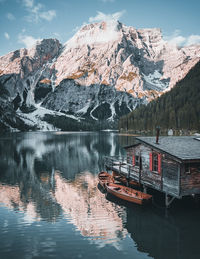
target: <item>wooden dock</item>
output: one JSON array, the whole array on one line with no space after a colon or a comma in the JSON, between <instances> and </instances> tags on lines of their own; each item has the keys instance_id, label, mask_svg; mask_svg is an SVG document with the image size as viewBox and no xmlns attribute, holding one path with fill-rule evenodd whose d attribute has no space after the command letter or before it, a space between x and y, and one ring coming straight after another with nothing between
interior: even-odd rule
<instances>
[{"instance_id":1,"label":"wooden dock","mask_svg":"<svg viewBox=\"0 0 200 259\"><path fill-rule=\"evenodd\" d=\"M155 173L153 174L149 174L143 170L139 170L139 168L127 163L126 158L127 157L122 158L118 157L105 157L105 166L108 170L112 170L112 171L124 176L128 179L133 180L147 187L151 187L152 188L160 191L164 191L163 188L163 178L159 175ZM178 193L174 192L174 196L179 197Z\"/></svg>"},{"instance_id":2,"label":"wooden dock","mask_svg":"<svg viewBox=\"0 0 200 259\"><path fill-rule=\"evenodd\" d=\"M175 198L181 199L183 196L196 195L200 195L200 140L193 137L162 137L159 142L155 142L155 137L141 137L137 139L139 142L125 148L127 153L126 157L105 157L105 167L110 170L118 174L123 175L128 179L133 180L143 186L144 191L146 191L148 187L159 191L165 193L167 208Z\"/></svg>"}]
</instances>

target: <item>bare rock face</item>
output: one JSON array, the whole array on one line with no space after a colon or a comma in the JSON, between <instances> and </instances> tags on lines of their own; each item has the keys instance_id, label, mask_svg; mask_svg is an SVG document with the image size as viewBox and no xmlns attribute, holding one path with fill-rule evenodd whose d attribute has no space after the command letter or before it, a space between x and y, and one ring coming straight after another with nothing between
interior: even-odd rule
<instances>
[{"instance_id":1,"label":"bare rock face","mask_svg":"<svg viewBox=\"0 0 200 259\"><path fill-rule=\"evenodd\" d=\"M170 89L181 79L186 75L191 68L197 63L200 58L200 46L192 46L179 49L163 40L161 30L156 28L154 29L141 29L137 30L132 27L128 27L118 22L103 22L85 26L79 31L65 45L63 51L56 61L55 66L57 73L56 83L59 84L64 78L73 79L81 85L104 84L114 86L117 90L129 92L136 98L140 98L145 97L148 101Z\"/></svg>"},{"instance_id":2,"label":"bare rock face","mask_svg":"<svg viewBox=\"0 0 200 259\"><path fill-rule=\"evenodd\" d=\"M19 95L21 100L21 104L25 101L27 106L34 105L34 97L33 93L37 84L42 79L46 76L49 78L53 74L53 70L51 66L51 63L54 58L58 56L61 46L58 40L51 39L39 41L32 49L26 50L28 49L23 49L12 52L7 55L0 57L0 82L9 93L10 100L12 101ZM24 96L26 96L26 100L25 100Z\"/></svg>"},{"instance_id":3,"label":"bare rock face","mask_svg":"<svg viewBox=\"0 0 200 259\"><path fill-rule=\"evenodd\" d=\"M138 100L132 97L132 95L125 92L119 92L112 86L93 84L89 86L83 86L77 83L72 79L64 79L60 84L55 90L55 91L50 93L47 98L45 98L42 104L46 108L65 113L66 114L74 114L79 117L84 117L85 119L102 120L108 120L113 121L114 119L126 114L134 109L138 104Z\"/></svg>"},{"instance_id":4,"label":"bare rock face","mask_svg":"<svg viewBox=\"0 0 200 259\"><path fill-rule=\"evenodd\" d=\"M156 28L150 29L136 29L132 27L128 27L116 21L111 21L86 25L81 28L71 39L62 46L57 39L47 39L39 41L33 48L16 50L0 58L0 84L4 95L3 99L7 100L23 121L30 122L32 126L47 130L41 122L43 116L54 111L65 116L74 116L73 119L88 118L92 120L114 120L120 116L134 109L139 103L146 103L159 96L170 89L189 72L192 67L200 60L200 45L196 45L179 48L163 40L161 30Z\"/></svg>"},{"instance_id":5,"label":"bare rock face","mask_svg":"<svg viewBox=\"0 0 200 259\"><path fill-rule=\"evenodd\" d=\"M20 75L22 79L35 72L39 69L46 63L50 61L55 57L57 56L61 47L61 45L58 40L54 39L45 39L41 41L38 41L37 43L33 48L29 49L23 49L17 50L8 54L4 56L0 57L0 75L13 74L20 74Z\"/></svg>"}]
</instances>

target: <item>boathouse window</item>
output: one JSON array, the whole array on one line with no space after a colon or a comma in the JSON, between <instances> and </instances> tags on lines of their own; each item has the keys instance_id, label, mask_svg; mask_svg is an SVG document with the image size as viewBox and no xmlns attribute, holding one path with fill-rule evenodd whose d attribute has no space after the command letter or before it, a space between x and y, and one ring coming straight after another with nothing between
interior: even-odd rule
<instances>
[{"instance_id":1,"label":"boathouse window","mask_svg":"<svg viewBox=\"0 0 200 259\"><path fill-rule=\"evenodd\" d=\"M191 173L190 170L190 164L185 164L185 170L186 174L190 174Z\"/></svg>"},{"instance_id":2,"label":"boathouse window","mask_svg":"<svg viewBox=\"0 0 200 259\"><path fill-rule=\"evenodd\" d=\"M157 153L150 153L150 158L149 165L150 171L154 171L159 173L160 175L161 171L161 159L162 155Z\"/></svg>"},{"instance_id":3,"label":"boathouse window","mask_svg":"<svg viewBox=\"0 0 200 259\"><path fill-rule=\"evenodd\" d=\"M157 173L158 169L158 154L154 153L153 156L153 171L156 171Z\"/></svg>"},{"instance_id":4,"label":"boathouse window","mask_svg":"<svg viewBox=\"0 0 200 259\"><path fill-rule=\"evenodd\" d=\"M139 168L139 158L140 160L139 155L133 155L132 160L133 167L134 166L138 166Z\"/></svg>"},{"instance_id":5,"label":"boathouse window","mask_svg":"<svg viewBox=\"0 0 200 259\"><path fill-rule=\"evenodd\" d=\"M135 165L138 166L139 166L139 156L137 154L135 157Z\"/></svg>"}]
</instances>

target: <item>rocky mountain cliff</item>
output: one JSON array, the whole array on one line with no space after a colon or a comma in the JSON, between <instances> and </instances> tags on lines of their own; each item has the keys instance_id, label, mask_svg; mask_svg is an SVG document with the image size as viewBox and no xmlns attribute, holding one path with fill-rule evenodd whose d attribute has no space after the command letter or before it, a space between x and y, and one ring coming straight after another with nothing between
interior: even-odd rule
<instances>
[{"instance_id":1,"label":"rocky mountain cliff","mask_svg":"<svg viewBox=\"0 0 200 259\"><path fill-rule=\"evenodd\" d=\"M61 115L65 120L64 124L76 123L80 126L86 123L99 125L99 121L104 122L105 127L111 126L116 119L134 109L138 104L146 103L172 88L179 80L183 78L200 59L200 45L196 45L179 48L163 40L161 29L137 29L123 25L119 22L111 21L85 25L68 41L62 46L57 39L48 39L40 41L31 49L21 49L10 53L0 58L0 125L5 128L12 128L25 129L29 128L44 129L52 129L52 123L58 128L63 128L63 125L55 123Z\"/></svg>"}]
</instances>

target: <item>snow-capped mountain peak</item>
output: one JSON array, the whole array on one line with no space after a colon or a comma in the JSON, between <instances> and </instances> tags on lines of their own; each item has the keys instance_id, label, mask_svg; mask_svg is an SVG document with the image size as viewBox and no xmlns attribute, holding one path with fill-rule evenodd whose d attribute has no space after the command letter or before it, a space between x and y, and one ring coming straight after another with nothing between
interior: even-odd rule
<instances>
[{"instance_id":1,"label":"snow-capped mountain peak","mask_svg":"<svg viewBox=\"0 0 200 259\"><path fill-rule=\"evenodd\" d=\"M179 48L163 39L160 28L138 29L126 26L115 19L91 24L85 25L68 41L62 46L57 39L47 39L39 41L35 46L30 49L23 49L12 52L0 58L0 82L3 86L11 103L17 108L35 106L36 109L39 103L44 107L48 109L83 118L89 117L91 120L105 119L112 121L117 117L132 110L140 103L145 103L159 96L164 92L169 90L188 73L191 68L200 60L200 45L195 45Z\"/></svg>"},{"instance_id":2,"label":"snow-capped mountain peak","mask_svg":"<svg viewBox=\"0 0 200 259\"><path fill-rule=\"evenodd\" d=\"M65 78L75 79L80 85L103 84L115 86L117 90L129 92L135 97L142 96L151 99L174 86L176 82L182 78L198 60L193 50L189 55L186 47L185 51L169 44L163 40L162 33L159 28L147 29L136 29L133 27L128 27L115 20L85 25L66 43L63 52L58 58L55 64L57 72L57 85ZM156 81L145 80L151 77L156 70L160 74ZM175 73L181 63L183 65L181 73ZM200 48L196 46L196 51L199 52Z\"/></svg>"},{"instance_id":3,"label":"snow-capped mountain peak","mask_svg":"<svg viewBox=\"0 0 200 259\"><path fill-rule=\"evenodd\" d=\"M65 49L78 48L82 47L84 45L93 45L104 44L113 41L119 40L121 34L119 28L120 27L120 23L116 21L108 21L104 22L85 25L67 42L65 44Z\"/></svg>"}]
</instances>

